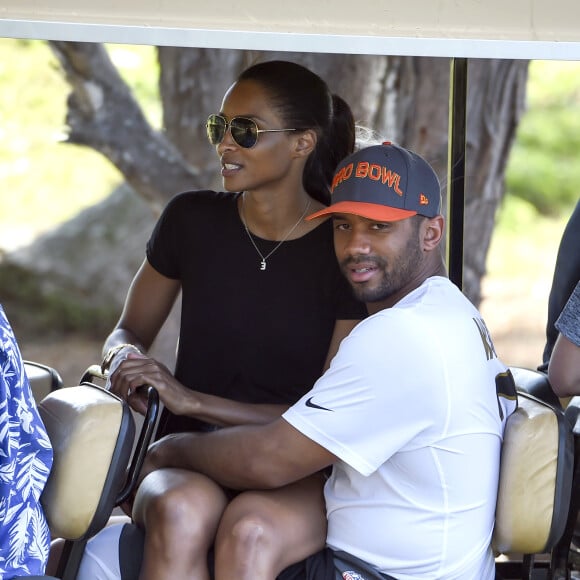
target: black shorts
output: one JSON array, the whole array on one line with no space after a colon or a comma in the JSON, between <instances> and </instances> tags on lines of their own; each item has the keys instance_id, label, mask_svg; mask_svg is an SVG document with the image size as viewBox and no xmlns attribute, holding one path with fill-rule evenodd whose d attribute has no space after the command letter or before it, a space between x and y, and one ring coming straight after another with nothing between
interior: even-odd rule
<instances>
[{"instance_id":1,"label":"black shorts","mask_svg":"<svg viewBox=\"0 0 580 580\"><path fill-rule=\"evenodd\" d=\"M287 568L278 576L277 580L396 580L392 577L381 573L363 561L351 555L341 551L334 551L329 548L325 548L302 561ZM119 539L119 566L122 580L137 580L139 573L143 552L144 532L134 524L125 524ZM213 579L213 549L208 555L208 565Z\"/></svg>"},{"instance_id":2,"label":"black shorts","mask_svg":"<svg viewBox=\"0 0 580 580\"><path fill-rule=\"evenodd\" d=\"M329 548L325 548L306 559L293 565L286 569L278 576L277 580L396 580L392 577L381 573L367 563L352 555L341 551L335 551Z\"/></svg>"}]
</instances>

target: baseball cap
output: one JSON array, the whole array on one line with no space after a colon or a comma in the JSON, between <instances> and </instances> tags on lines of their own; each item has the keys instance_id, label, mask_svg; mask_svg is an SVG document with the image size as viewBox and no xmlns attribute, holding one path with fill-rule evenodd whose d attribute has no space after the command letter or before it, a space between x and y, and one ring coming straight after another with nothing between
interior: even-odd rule
<instances>
[{"instance_id":1,"label":"baseball cap","mask_svg":"<svg viewBox=\"0 0 580 580\"><path fill-rule=\"evenodd\" d=\"M315 219L329 214L338 213L354 214L368 219L387 222L401 220L417 214L428 217L434 217L440 213L441 197L439 181L432 167L420 155L389 142L363 148L344 159L337 167L331 187L331 206L307 216L307 220Z\"/></svg>"}]
</instances>

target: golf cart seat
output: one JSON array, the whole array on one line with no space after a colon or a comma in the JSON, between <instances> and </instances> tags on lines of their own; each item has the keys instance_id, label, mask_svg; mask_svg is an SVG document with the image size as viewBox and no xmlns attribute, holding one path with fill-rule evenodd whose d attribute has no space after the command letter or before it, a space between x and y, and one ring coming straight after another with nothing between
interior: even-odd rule
<instances>
[{"instance_id":1,"label":"golf cart seat","mask_svg":"<svg viewBox=\"0 0 580 580\"><path fill-rule=\"evenodd\" d=\"M88 540L105 525L114 507L126 499L131 491L149 440L142 431L153 430L158 404L154 389L149 388L150 398L149 412L140 436L141 448L137 445L130 468L129 464L135 428L129 406L111 393L86 380L90 375L85 374L79 386L56 390L45 397L38 407L53 445L55 456L54 467L42 497L43 504L53 535L67 540L55 577L64 580L74 580ZM574 438L571 423L580 413L568 420L563 411L524 391L518 390L518 409L508 418L503 445L493 547L499 557L496 564L497 576L503 580L522 579L557 578L551 573L567 565L571 534L567 533L571 519L575 520L577 507L570 507L574 467ZM550 556L543 559L535 558L541 554Z\"/></svg>"},{"instance_id":2,"label":"golf cart seat","mask_svg":"<svg viewBox=\"0 0 580 580\"><path fill-rule=\"evenodd\" d=\"M62 379L58 372L52 367L34 361L24 360L24 366L25 372L27 376L36 402L40 402L49 393L62 387L63 383Z\"/></svg>"},{"instance_id":3,"label":"golf cart seat","mask_svg":"<svg viewBox=\"0 0 580 580\"><path fill-rule=\"evenodd\" d=\"M518 409L508 418L503 442L495 526L493 536L493 547L497 556L496 563L497 577L506 580L517 579L556 578L556 570L567 566L570 538L566 532L571 519L575 521L577 509L571 503L573 481L575 477L574 454L575 440L571 425L559 405L554 406L527 391L536 384L545 387L546 378L543 373L521 369L514 376L518 390Z\"/></svg>"},{"instance_id":4,"label":"golf cart seat","mask_svg":"<svg viewBox=\"0 0 580 580\"><path fill-rule=\"evenodd\" d=\"M527 392L539 399L548 403L556 408L562 408L561 401L552 389L546 373L522 367L512 367L510 369L514 378L518 390Z\"/></svg>"},{"instance_id":5,"label":"golf cart seat","mask_svg":"<svg viewBox=\"0 0 580 580\"><path fill-rule=\"evenodd\" d=\"M133 416L128 404L104 388L82 379L78 386L58 389L48 394L37 406L53 447L54 463L41 499L53 538L63 538L65 543L55 576L34 576L30 578L58 578L64 580L73 580L76 576L87 541L105 526L114 508L126 500L134 489L154 428L159 406L157 391L148 386L148 410L136 444L135 439L136 430Z\"/></svg>"}]
</instances>

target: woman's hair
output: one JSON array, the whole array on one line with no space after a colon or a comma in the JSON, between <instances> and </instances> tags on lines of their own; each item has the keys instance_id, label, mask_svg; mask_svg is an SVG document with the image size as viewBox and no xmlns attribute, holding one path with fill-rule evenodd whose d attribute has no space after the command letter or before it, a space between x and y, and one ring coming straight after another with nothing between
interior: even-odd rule
<instances>
[{"instance_id":1,"label":"woman's hair","mask_svg":"<svg viewBox=\"0 0 580 580\"><path fill-rule=\"evenodd\" d=\"M326 83L317 75L301 65L287 61L268 61L251 66L238 76L238 81L252 81L261 85L270 95L273 106L279 113L287 127L302 129L315 129L318 138L316 147L307 160L303 176L303 186L312 197L328 205L330 200L330 186L336 166L345 157L353 152L355 143L355 126L352 112L348 104L340 97L331 93Z\"/></svg>"}]
</instances>

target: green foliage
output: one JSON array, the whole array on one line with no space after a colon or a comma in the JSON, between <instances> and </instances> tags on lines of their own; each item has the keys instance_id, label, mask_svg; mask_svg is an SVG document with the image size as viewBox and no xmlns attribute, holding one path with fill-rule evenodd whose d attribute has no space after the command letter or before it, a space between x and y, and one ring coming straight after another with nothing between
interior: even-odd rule
<instances>
[{"instance_id":1,"label":"green foliage","mask_svg":"<svg viewBox=\"0 0 580 580\"><path fill-rule=\"evenodd\" d=\"M487 258L488 266L494 275L502 279L526 278L530 272L545 271L549 280L553 270L556 253L562 234L574 206L568 206L556 215L541 215L533 203L516 196L509 196L504 199L497 217L497 221Z\"/></svg>"},{"instance_id":2,"label":"green foliage","mask_svg":"<svg viewBox=\"0 0 580 580\"><path fill-rule=\"evenodd\" d=\"M510 156L506 176L507 195L516 196L531 203L544 215L557 215L577 201L580 196L580 63L534 61L530 63L527 97L528 108L518 127L516 140Z\"/></svg>"},{"instance_id":3,"label":"green foliage","mask_svg":"<svg viewBox=\"0 0 580 580\"><path fill-rule=\"evenodd\" d=\"M2 193L2 213L0 217L0 231L5 232L16 224L23 226L30 224L41 230L43 225L62 221L74 215L79 209L95 202L120 179L114 168L97 153L85 148L64 144L65 133L66 99L69 89L47 44L43 42L1 39L0 44L0 132L0 185Z\"/></svg>"},{"instance_id":4,"label":"green foliage","mask_svg":"<svg viewBox=\"0 0 580 580\"><path fill-rule=\"evenodd\" d=\"M45 41L8 39L0 39L0 173L0 249L7 249L30 240L39 233L76 215L79 211L96 203L108 195L122 179L118 171L103 156L89 148L64 143L66 136L66 98L70 89L55 57ZM154 47L109 45L108 49L113 60L133 90L153 125L160 126L160 108L157 90L158 68Z\"/></svg>"}]
</instances>

